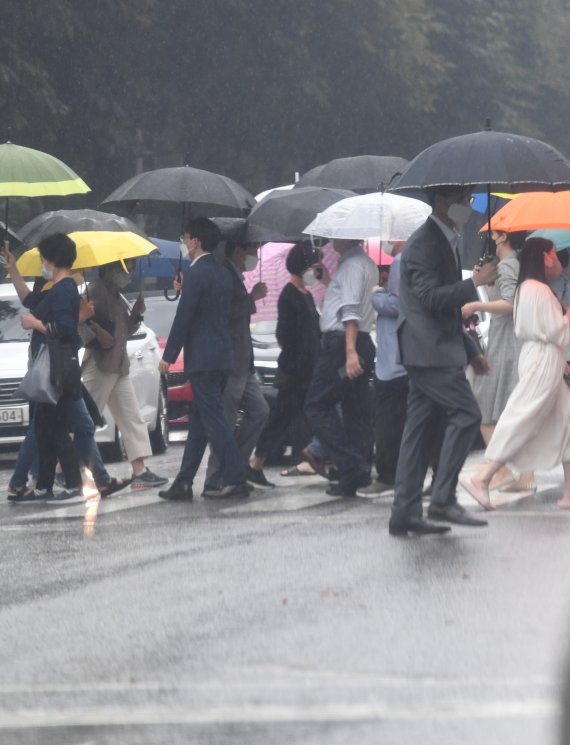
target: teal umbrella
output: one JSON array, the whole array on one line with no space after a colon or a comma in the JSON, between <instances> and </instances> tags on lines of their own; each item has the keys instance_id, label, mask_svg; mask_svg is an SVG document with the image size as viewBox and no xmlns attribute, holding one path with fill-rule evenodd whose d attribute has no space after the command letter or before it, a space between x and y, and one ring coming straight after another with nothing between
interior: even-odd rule
<instances>
[{"instance_id":1,"label":"teal umbrella","mask_svg":"<svg viewBox=\"0 0 570 745\"><path fill-rule=\"evenodd\" d=\"M559 251L570 248L570 230L564 229L541 229L530 233L528 237L538 237L546 239L553 243L557 251Z\"/></svg>"}]
</instances>

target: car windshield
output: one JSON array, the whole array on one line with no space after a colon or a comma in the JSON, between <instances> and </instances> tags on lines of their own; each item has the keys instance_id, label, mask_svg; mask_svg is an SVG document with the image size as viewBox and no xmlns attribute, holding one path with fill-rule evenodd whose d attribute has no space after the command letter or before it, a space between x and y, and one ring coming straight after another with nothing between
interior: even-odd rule
<instances>
[{"instance_id":1,"label":"car windshield","mask_svg":"<svg viewBox=\"0 0 570 745\"><path fill-rule=\"evenodd\" d=\"M20 320L20 314L24 309L16 296L12 298L0 298L0 343L11 342L29 342L30 338L30 331L22 328Z\"/></svg>"},{"instance_id":2,"label":"car windshield","mask_svg":"<svg viewBox=\"0 0 570 745\"><path fill-rule=\"evenodd\" d=\"M154 331L158 337L168 337L170 330L178 304L177 302L169 302L163 297L145 297L145 301L146 309L144 313L145 324Z\"/></svg>"}]
</instances>

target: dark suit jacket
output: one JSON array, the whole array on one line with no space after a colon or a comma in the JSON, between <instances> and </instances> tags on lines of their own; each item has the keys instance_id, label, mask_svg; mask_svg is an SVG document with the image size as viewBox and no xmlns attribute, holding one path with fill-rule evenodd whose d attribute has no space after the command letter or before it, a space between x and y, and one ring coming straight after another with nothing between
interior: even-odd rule
<instances>
[{"instance_id":1,"label":"dark suit jacket","mask_svg":"<svg viewBox=\"0 0 570 745\"><path fill-rule=\"evenodd\" d=\"M460 309L465 303L479 299L472 279L462 280L460 267L456 264L451 246L442 231L433 219L429 218L410 237L402 254L400 289L400 308L398 324L398 336L401 360L404 365L424 367L463 367L478 351L474 343L464 332Z\"/></svg>"},{"instance_id":2,"label":"dark suit jacket","mask_svg":"<svg viewBox=\"0 0 570 745\"><path fill-rule=\"evenodd\" d=\"M236 267L226 258L223 263L232 278L232 295L229 321L233 355L233 365L232 374L241 378L254 371L253 362L253 351L250 328L251 316L256 310L255 303L248 293Z\"/></svg>"},{"instance_id":3,"label":"dark suit jacket","mask_svg":"<svg viewBox=\"0 0 570 745\"><path fill-rule=\"evenodd\" d=\"M229 317L232 292L232 281L227 269L223 268L212 255L206 254L194 262L184 274L183 287L178 306L163 355L165 361L172 363L176 360L183 347L185 373L210 370L227 371L232 370L232 353L229 329Z\"/></svg>"}]
</instances>

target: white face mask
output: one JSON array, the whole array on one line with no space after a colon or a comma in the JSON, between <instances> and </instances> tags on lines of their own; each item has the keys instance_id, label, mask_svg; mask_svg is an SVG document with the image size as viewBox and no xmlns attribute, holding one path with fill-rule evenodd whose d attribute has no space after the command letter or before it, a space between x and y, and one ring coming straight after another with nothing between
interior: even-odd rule
<instances>
[{"instance_id":1,"label":"white face mask","mask_svg":"<svg viewBox=\"0 0 570 745\"><path fill-rule=\"evenodd\" d=\"M53 270L48 269L44 263L43 261L42 264L42 275L44 279L49 280L53 280L53 274L54 274Z\"/></svg>"},{"instance_id":2,"label":"white face mask","mask_svg":"<svg viewBox=\"0 0 570 745\"><path fill-rule=\"evenodd\" d=\"M257 267L258 263L258 256L256 255L247 254L245 258L245 272L253 271Z\"/></svg>"},{"instance_id":3,"label":"white face mask","mask_svg":"<svg viewBox=\"0 0 570 745\"><path fill-rule=\"evenodd\" d=\"M386 255L391 256L393 251L393 247L391 243L386 241L382 241L381 244L381 249Z\"/></svg>"},{"instance_id":4,"label":"white face mask","mask_svg":"<svg viewBox=\"0 0 570 745\"><path fill-rule=\"evenodd\" d=\"M185 259L188 257L188 250L186 245L184 241L180 239L179 247L182 258Z\"/></svg>"},{"instance_id":5,"label":"white face mask","mask_svg":"<svg viewBox=\"0 0 570 745\"><path fill-rule=\"evenodd\" d=\"M316 279L313 268L309 270L305 271L302 275L302 280L304 285L307 286L313 285L316 281Z\"/></svg>"},{"instance_id":6,"label":"white face mask","mask_svg":"<svg viewBox=\"0 0 570 745\"><path fill-rule=\"evenodd\" d=\"M129 284L130 280L130 275L122 272L114 272L111 278L112 282L120 289L124 289Z\"/></svg>"},{"instance_id":7,"label":"white face mask","mask_svg":"<svg viewBox=\"0 0 570 745\"><path fill-rule=\"evenodd\" d=\"M458 227L466 224L472 215L472 210L470 206L464 204L454 203L447 209L447 214L450 219Z\"/></svg>"}]
</instances>

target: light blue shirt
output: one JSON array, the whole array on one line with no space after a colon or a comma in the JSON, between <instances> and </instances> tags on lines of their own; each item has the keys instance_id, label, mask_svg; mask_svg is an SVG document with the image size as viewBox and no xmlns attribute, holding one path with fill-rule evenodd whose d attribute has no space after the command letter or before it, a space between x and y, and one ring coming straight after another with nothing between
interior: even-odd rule
<instances>
[{"instance_id":1,"label":"light blue shirt","mask_svg":"<svg viewBox=\"0 0 570 745\"><path fill-rule=\"evenodd\" d=\"M361 332L371 332L374 321L374 311L372 307L371 296L372 289L378 282L379 275L377 266L364 251L361 245L356 245L341 256L337 269L326 291L320 322L320 326L323 333L334 331L345 331L344 323L351 320L357 321Z\"/></svg>"},{"instance_id":2,"label":"light blue shirt","mask_svg":"<svg viewBox=\"0 0 570 745\"><path fill-rule=\"evenodd\" d=\"M401 254L398 254L391 265L386 288L374 292L372 296L372 304L378 315L376 324L377 344L375 372L377 380L388 381L407 375L405 368L398 362L399 353L397 331L399 304L400 272Z\"/></svg>"}]
</instances>

